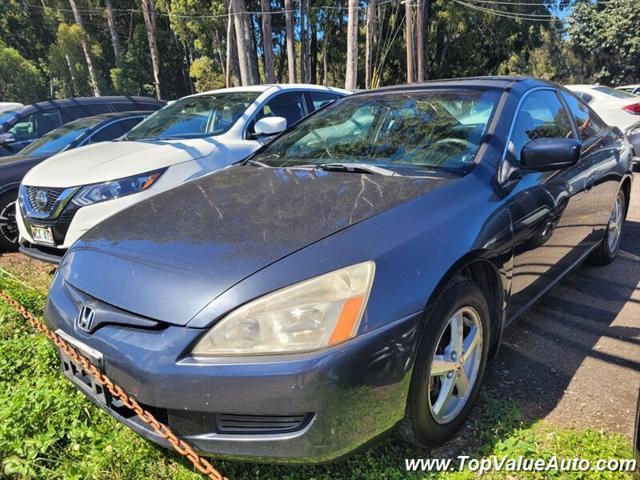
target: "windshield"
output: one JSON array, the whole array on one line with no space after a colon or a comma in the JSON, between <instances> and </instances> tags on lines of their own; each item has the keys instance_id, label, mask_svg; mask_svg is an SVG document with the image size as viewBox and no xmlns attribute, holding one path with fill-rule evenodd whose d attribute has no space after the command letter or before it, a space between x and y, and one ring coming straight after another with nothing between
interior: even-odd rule
<instances>
[{"instance_id":1,"label":"windshield","mask_svg":"<svg viewBox=\"0 0 640 480\"><path fill-rule=\"evenodd\" d=\"M314 115L270 144L252 160L274 167L320 165L340 163L353 163L374 165L405 173L419 174L420 170L444 169L461 173L472 163L482 142L488 123L500 95L500 91L487 89L434 89L429 91L377 94L348 97Z\"/></svg>"},{"instance_id":2,"label":"windshield","mask_svg":"<svg viewBox=\"0 0 640 480\"><path fill-rule=\"evenodd\" d=\"M4 124L12 120L17 116L17 112L11 111L9 112L5 112L1 114L0 115L0 130L4 130L5 126Z\"/></svg>"},{"instance_id":3,"label":"windshield","mask_svg":"<svg viewBox=\"0 0 640 480\"><path fill-rule=\"evenodd\" d=\"M593 87L593 89L599 92L621 99L637 99L638 96L628 92L604 86Z\"/></svg>"},{"instance_id":4,"label":"windshield","mask_svg":"<svg viewBox=\"0 0 640 480\"><path fill-rule=\"evenodd\" d=\"M71 122L50 132L41 138L35 141L21 151L20 154L29 155L52 154L57 153L68 147L73 141L77 139L90 129L97 124L96 120L82 119L77 121Z\"/></svg>"},{"instance_id":5,"label":"windshield","mask_svg":"<svg viewBox=\"0 0 640 480\"><path fill-rule=\"evenodd\" d=\"M203 95L181 99L163 108L142 122L127 134L126 139L135 141L144 140L155 140L189 138L215 135L219 135L228 131L260 94L259 92L236 92L211 95Z\"/></svg>"}]
</instances>

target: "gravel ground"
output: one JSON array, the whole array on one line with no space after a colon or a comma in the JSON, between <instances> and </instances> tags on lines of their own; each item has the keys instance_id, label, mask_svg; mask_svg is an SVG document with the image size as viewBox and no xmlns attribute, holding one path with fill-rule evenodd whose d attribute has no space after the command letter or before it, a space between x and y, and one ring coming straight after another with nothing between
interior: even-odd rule
<instances>
[{"instance_id":1,"label":"gravel ground","mask_svg":"<svg viewBox=\"0 0 640 480\"><path fill-rule=\"evenodd\" d=\"M636 401L640 386L640 178L636 178L628 218L625 225L620 255L614 263L606 267L580 267L549 292L535 307L505 332L504 342L498 358L489 364L485 390L488 394L512 400L520 407L527 421L545 420L552 425L574 428L598 428L632 437ZM45 290L53 270L52 266L28 258L20 254L0 254L0 266L30 284ZM447 445L444 450L466 449L478 440L468 423L458 437Z\"/></svg>"}]
</instances>

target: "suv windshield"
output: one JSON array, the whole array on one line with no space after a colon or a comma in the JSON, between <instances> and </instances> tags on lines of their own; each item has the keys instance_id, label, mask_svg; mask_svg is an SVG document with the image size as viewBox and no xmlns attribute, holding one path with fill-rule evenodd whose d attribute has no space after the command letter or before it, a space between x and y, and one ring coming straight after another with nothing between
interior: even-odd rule
<instances>
[{"instance_id":1,"label":"suv windshield","mask_svg":"<svg viewBox=\"0 0 640 480\"><path fill-rule=\"evenodd\" d=\"M57 153L63 150L87 131L98 123L95 119L88 119L86 118L68 123L50 132L41 138L35 141L23 149L20 153L22 155L29 155L52 154Z\"/></svg>"},{"instance_id":2,"label":"suv windshield","mask_svg":"<svg viewBox=\"0 0 640 480\"><path fill-rule=\"evenodd\" d=\"M319 166L338 163L369 164L409 174L419 174L420 170L442 169L462 173L473 161L480 147L489 121L500 96L500 91L488 89L434 89L425 91L376 94L348 97L314 115L270 144L252 160L272 167Z\"/></svg>"},{"instance_id":3,"label":"suv windshield","mask_svg":"<svg viewBox=\"0 0 640 480\"><path fill-rule=\"evenodd\" d=\"M219 135L229 130L245 111L256 99L260 94L259 92L236 92L232 93L226 93L203 95L181 99L163 108L143 121L126 135L126 139L134 141L148 140L180 139L206 136Z\"/></svg>"}]
</instances>

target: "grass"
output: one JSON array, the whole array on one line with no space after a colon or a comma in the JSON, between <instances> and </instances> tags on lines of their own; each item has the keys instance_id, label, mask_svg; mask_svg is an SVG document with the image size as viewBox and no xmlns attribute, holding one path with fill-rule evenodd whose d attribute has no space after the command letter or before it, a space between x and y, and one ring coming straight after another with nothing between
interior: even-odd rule
<instances>
[{"instance_id":1,"label":"grass","mask_svg":"<svg viewBox=\"0 0 640 480\"><path fill-rule=\"evenodd\" d=\"M43 336L35 333L23 319L0 301L0 478L15 479L115 480L130 479L199 479L190 464L176 454L164 450L141 438L94 406L64 379L60 372L55 350ZM214 466L231 479L311 479L315 480L358 479L397 479L414 478L437 479L476 479L470 471L450 473L407 473L404 458L452 456L452 450L478 458L500 455L548 458L555 454L560 458L631 458L631 449L627 440L620 435L591 430L553 430L543 422L532 424L526 423L513 403L484 394L463 432L453 444L436 451L419 449L392 438L340 462L328 465L299 467L249 464L214 460ZM41 315L45 296L13 278L0 274L0 289L6 291L37 315ZM567 478L620 479L631 478L631 474L609 473L570 473L518 474L493 472L483 478Z\"/></svg>"}]
</instances>

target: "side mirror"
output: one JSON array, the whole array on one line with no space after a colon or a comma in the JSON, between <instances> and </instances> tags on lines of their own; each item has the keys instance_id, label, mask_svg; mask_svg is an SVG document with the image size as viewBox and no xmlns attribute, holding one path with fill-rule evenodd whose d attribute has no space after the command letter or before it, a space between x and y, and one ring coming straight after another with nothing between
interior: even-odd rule
<instances>
[{"instance_id":1,"label":"side mirror","mask_svg":"<svg viewBox=\"0 0 640 480\"><path fill-rule=\"evenodd\" d=\"M539 138L529 142L522 148L520 159L520 169L524 171L531 171L542 172L562 169L576 164L580 158L581 144L578 140L562 138Z\"/></svg>"},{"instance_id":2,"label":"side mirror","mask_svg":"<svg viewBox=\"0 0 640 480\"><path fill-rule=\"evenodd\" d=\"M266 117L262 118L255 123L254 130L256 137L265 136L270 136L278 134L286 130L287 126L287 121L285 118L276 116L274 117Z\"/></svg>"},{"instance_id":3,"label":"side mirror","mask_svg":"<svg viewBox=\"0 0 640 480\"><path fill-rule=\"evenodd\" d=\"M8 144L13 143L16 141L15 137L12 133L6 132L8 133L4 133L0 134L0 144Z\"/></svg>"}]
</instances>

